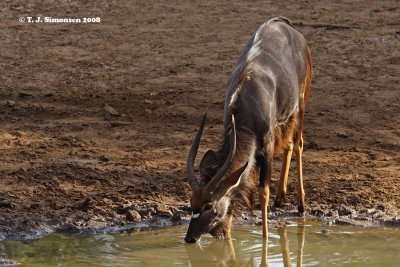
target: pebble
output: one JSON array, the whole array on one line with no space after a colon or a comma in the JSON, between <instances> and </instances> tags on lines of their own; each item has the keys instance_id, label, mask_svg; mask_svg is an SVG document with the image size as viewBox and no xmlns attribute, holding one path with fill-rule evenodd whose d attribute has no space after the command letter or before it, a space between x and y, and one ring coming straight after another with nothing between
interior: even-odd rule
<instances>
[{"instance_id":1,"label":"pebble","mask_svg":"<svg viewBox=\"0 0 400 267\"><path fill-rule=\"evenodd\" d=\"M126 219L130 221L141 221L142 218L140 214L135 210L128 210L126 214Z\"/></svg>"},{"instance_id":2,"label":"pebble","mask_svg":"<svg viewBox=\"0 0 400 267\"><path fill-rule=\"evenodd\" d=\"M38 103L34 103L33 102L32 107L36 109L41 109L41 105Z\"/></svg>"},{"instance_id":3,"label":"pebble","mask_svg":"<svg viewBox=\"0 0 400 267\"><path fill-rule=\"evenodd\" d=\"M339 217L340 216L354 215L353 216L356 214L356 210L353 208L343 205L341 205L338 210Z\"/></svg>"},{"instance_id":4,"label":"pebble","mask_svg":"<svg viewBox=\"0 0 400 267\"><path fill-rule=\"evenodd\" d=\"M0 258L0 266L7 266L16 265L19 264L15 261L10 259Z\"/></svg>"},{"instance_id":5,"label":"pebble","mask_svg":"<svg viewBox=\"0 0 400 267\"><path fill-rule=\"evenodd\" d=\"M13 203L7 200L3 200L1 201L0 202L0 208L2 208L15 209L16 207L17 206Z\"/></svg>"},{"instance_id":6,"label":"pebble","mask_svg":"<svg viewBox=\"0 0 400 267\"><path fill-rule=\"evenodd\" d=\"M116 127L127 126L131 124L131 123L123 121L111 121L110 124L111 127Z\"/></svg>"},{"instance_id":7,"label":"pebble","mask_svg":"<svg viewBox=\"0 0 400 267\"><path fill-rule=\"evenodd\" d=\"M108 113L113 116L119 116L119 114L112 106L106 105L105 105L103 109Z\"/></svg>"},{"instance_id":8,"label":"pebble","mask_svg":"<svg viewBox=\"0 0 400 267\"><path fill-rule=\"evenodd\" d=\"M337 135L338 137L343 138L348 138L349 136L347 133L343 132L338 132Z\"/></svg>"},{"instance_id":9,"label":"pebble","mask_svg":"<svg viewBox=\"0 0 400 267\"><path fill-rule=\"evenodd\" d=\"M16 103L16 102L12 100L8 100L6 103L7 106L10 107L14 107Z\"/></svg>"},{"instance_id":10,"label":"pebble","mask_svg":"<svg viewBox=\"0 0 400 267\"><path fill-rule=\"evenodd\" d=\"M315 150L319 148L319 146L315 141L311 140L307 145L307 149L313 149Z\"/></svg>"},{"instance_id":11,"label":"pebble","mask_svg":"<svg viewBox=\"0 0 400 267\"><path fill-rule=\"evenodd\" d=\"M321 234L326 235L328 235L332 233L332 231L330 230L323 229L322 231L321 229Z\"/></svg>"},{"instance_id":12,"label":"pebble","mask_svg":"<svg viewBox=\"0 0 400 267\"><path fill-rule=\"evenodd\" d=\"M110 160L107 156L103 155L101 156L97 159L101 162L108 162Z\"/></svg>"},{"instance_id":13,"label":"pebble","mask_svg":"<svg viewBox=\"0 0 400 267\"><path fill-rule=\"evenodd\" d=\"M19 97L26 97L33 96L33 94L29 92L23 91L21 91L18 93Z\"/></svg>"}]
</instances>

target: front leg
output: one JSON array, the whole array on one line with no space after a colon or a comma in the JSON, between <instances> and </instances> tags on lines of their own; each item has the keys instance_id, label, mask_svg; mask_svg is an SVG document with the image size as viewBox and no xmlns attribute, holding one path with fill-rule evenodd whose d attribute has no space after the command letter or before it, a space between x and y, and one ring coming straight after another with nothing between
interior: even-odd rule
<instances>
[{"instance_id":1,"label":"front leg","mask_svg":"<svg viewBox=\"0 0 400 267\"><path fill-rule=\"evenodd\" d=\"M261 156L258 161L260 166L259 189L259 197L262 215L262 225L263 237L266 238L268 234L268 225L267 216L269 197L269 185L271 180L272 172L272 155L270 156Z\"/></svg>"}]
</instances>

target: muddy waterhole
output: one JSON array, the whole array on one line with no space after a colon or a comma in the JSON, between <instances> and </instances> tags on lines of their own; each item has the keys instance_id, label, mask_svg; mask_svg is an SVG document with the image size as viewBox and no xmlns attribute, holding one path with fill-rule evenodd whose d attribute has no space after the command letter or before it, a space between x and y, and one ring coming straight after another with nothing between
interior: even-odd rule
<instances>
[{"instance_id":1,"label":"muddy waterhole","mask_svg":"<svg viewBox=\"0 0 400 267\"><path fill-rule=\"evenodd\" d=\"M299 222L283 227L270 228L268 242L262 239L261 227L253 226L238 226L234 227L231 240L215 240L209 236L202 237L200 243L187 245L182 241L187 227L181 226L155 229L151 230L94 235L89 236L77 235L64 235L54 234L35 241L25 242L8 240L0 242L0 258L7 263L14 261L21 266L170 266L334 266L400 266L400 228L363 228L344 226L324 226L319 222Z\"/></svg>"}]
</instances>

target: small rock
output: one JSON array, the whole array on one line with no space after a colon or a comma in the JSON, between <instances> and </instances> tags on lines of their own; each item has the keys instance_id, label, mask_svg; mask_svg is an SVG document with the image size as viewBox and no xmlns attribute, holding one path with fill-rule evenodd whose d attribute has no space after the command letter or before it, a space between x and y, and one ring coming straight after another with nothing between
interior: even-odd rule
<instances>
[{"instance_id":1,"label":"small rock","mask_svg":"<svg viewBox=\"0 0 400 267\"><path fill-rule=\"evenodd\" d=\"M16 102L12 100L8 100L6 103L7 106L10 107L14 107L16 103Z\"/></svg>"},{"instance_id":2,"label":"small rock","mask_svg":"<svg viewBox=\"0 0 400 267\"><path fill-rule=\"evenodd\" d=\"M349 150L352 152L362 152L362 150L361 149L357 147L354 147Z\"/></svg>"},{"instance_id":3,"label":"small rock","mask_svg":"<svg viewBox=\"0 0 400 267\"><path fill-rule=\"evenodd\" d=\"M332 210L334 209L330 210L329 211L326 215L330 217L339 217L339 214L337 210Z\"/></svg>"},{"instance_id":4,"label":"small rock","mask_svg":"<svg viewBox=\"0 0 400 267\"><path fill-rule=\"evenodd\" d=\"M311 149L316 150L319 148L318 144L314 141L311 140L306 146L307 149Z\"/></svg>"},{"instance_id":5,"label":"small rock","mask_svg":"<svg viewBox=\"0 0 400 267\"><path fill-rule=\"evenodd\" d=\"M97 159L101 162L108 162L109 160L109 158L104 155L101 156Z\"/></svg>"},{"instance_id":6,"label":"small rock","mask_svg":"<svg viewBox=\"0 0 400 267\"><path fill-rule=\"evenodd\" d=\"M87 212L88 210L96 205L96 201L90 197L87 197L77 208L82 211Z\"/></svg>"},{"instance_id":7,"label":"small rock","mask_svg":"<svg viewBox=\"0 0 400 267\"><path fill-rule=\"evenodd\" d=\"M131 124L132 123L121 121L111 121L110 124L111 127L116 127L127 126Z\"/></svg>"},{"instance_id":8,"label":"small rock","mask_svg":"<svg viewBox=\"0 0 400 267\"><path fill-rule=\"evenodd\" d=\"M157 211L157 215L160 215L158 216L169 218L173 218L174 215L172 211L168 209L162 209L164 210L159 210Z\"/></svg>"},{"instance_id":9,"label":"small rock","mask_svg":"<svg viewBox=\"0 0 400 267\"><path fill-rule=\"evenodd\" d=\"M366 226L366 222L364 221L359 221L352 219L351 219L347 217L340 217L335 220L335 224L338 225L343 225L360 226Z\"/></svg>"},{"instance_id":10,"label":"small rock","mask_svg":"<svg viewBox=\"0 0 400 267\"><path fill-rule=\"evenodd\" d=\"M48 148L47 145L43 144L39 145L41 146L38 146L39 149L47 149Z\"/></svg>"},{"instance_id":11,"label":"small rock","mask_svg":"<svg viewBox=\"0 0 400 267\"><path fill-rule=\"evenodd\" d=\"M36 109L41 109L41 105L38 103L34 103L33 102L32 107Z\"/></svg>"},{"instance_id":12,"label":"small rock","mask_svg":"<svg viewBox=\"0 0 400 267\"><path fill-rule=\"evenodd\" d=\"M334 225L334 221L330 220L325 220L327 221L323 222L323 225L329 226L333 226Z\"/></svg>"},{"instance_id":13,"label":"small rock","mask_svg":"<svg viewBox=\"0 0 400 267\"><path fill-rule=\"evenodd\" d=\"M317 209L313 209L315 210L311 210L311 214L318 217L321 217L325 215L324 211Z\"/></svg>"},{"instance_id":14,"label":"small rock","mask_svg":"<svg viewBox=\"0 0 400 267\"><path fill-rule=\"evenodd\" d=\"M46 97L52 97L54 94L50 92L46 93L43 95Z\"/></svg>"},{"instance_id":15,"label":"small rock","mask_svg":"<svg viewBox=\"0 0 400 267\"><path fill-rule=\"evenodd\" d=\"M32 203L27 205L27 209L28 208L32 210L36 210L42 208L42 205L41 204L36 202L37 203Z\"/></svg>"},{"instance_id":16,"label":"small rock","mask_svg":"<svg viewBox=\"0 0 400 267\"><path fill-rule=\"evenodd\" d=\"M146 99L145 98L144 103L149 104L153 104L153 101Z\"/></svg>"},{"instance_id":17,"label":"small rock","mask_svg":"<svg viewBox=\"0 0 400 267\"><path fill-rule=\"evenodd\" d=\"M382 211L385 211L385 206L381 205L379 205L375 208Z\"/></svg>"},{"instance_id":18,"label":"small rock","mask_svg":"<svg viewBox=\"0 0 400 267\"><path fill-rule=\"evenodd\" d=\"M367 173L363 175L368 179L373 180L377 179L376 178L376 176L372 174Z\"/></svg>"},{"instance_id":19,"label":"small rock","mask_svg":"<svg viewBox=\"0 0 400 267\"><path fill-rule=\"evenodd\" d=\"M373 208L374 209L369 209L367 210L367 214L372 218L377 219L375 218L382 217L384 214L385 213L381 210Z\"/></svg>"},{"instance_id":20,"label":"small rock","mask_svg":"<svg viewBox=\"0 0 400 267\"><path fill-rule=\"evenodd\" d=\"M343 138L348 138L349 136L347 133L343 132L338 132L337 135L338 137Z\"/></svg>"},{"instance_id":21,"label":"small rock","mask_svg":"<svg viewBox=\"0 0 400 267\"><path fill-rule=\"evenodd\" d=\"M23 91L21 91L18 93L19 97L26 97L33 96L33 94L29 92Z\"/></svg>"},{"instance_id":22,"label":"small rock","mask_svg":"<svg viewBox=\"0 0 400 267\"><path fill-rule=\"evenodd\" d=\"M108 113L113 116L119 116L119 113L112 107L108 105L105 105L103 109Z\"/></svg>"},{"instance_id":23,"label":"small rock","mask_svg":"<svg viewBox=\"0 0 400 267\"><path fill-rule=\"evenodd\" d=\"M10 259L0 258L0 266L10 266L20 264L15 261Z\"/></svg>"},{"instance_id":24,"label":"small rock","mask_svg":"<svg viewBox=\"0 0 400 267\"><path fill-rule=\"evenodd\" d=\"M147 210L148 214L155 214L156 213L156 209L152 207L149 207Z\"/></svg>"},{"instance_id":25,"label":"small rock","mask_svg":"<svg viewBox=\"0 0 400 267\"><path fill-rule=\"evenodd\" d=\"M115 209L117 210L115 210L117 214L122 214L127 212L128 211L128 207L122 206L124 205L120 205Z\"/></svg>"},{"instance_id":26,"label":"small rock","mask_svg":"<svg viewBox=\"0 0 400 267\"><path fill-rule=\"evenodd\" d=\"M150 115L152 114L152 111L150 109L146 109L145 112Z\"/></svg>"},{"instance_id":27,"label":"small rock","mask_svg":"<svg viewBox=\"0 0 400 267\"><path fill-rule=\"evenodd\" d=\"M142 218L140 214L135 210L128 210L126 214L126 219L130 221L141 221Z\"/></svg>"},{"instance_id":28,"label":"small rock","mask_svg":"<svg viewBox=\"0 0 400 267\"><path fill-rule=\"evenodd\" d=\"M326 235L328 235L332 233L332 231L331 230L323 229L322 231L321 229L321 234Z\"/></svg>"},{"instance_id":29,"label":"small rock","mask_svg":"<svg viewBox=\"0 0 400 267\"><path fill-rule=\"evenodd\" d=\"M351 196L347 198L347 203L351 205L355 205L359 203L360 201L360 200L358 196Z\"/></svg>"},{"instance_id":30,"label":"small rock","mask_svg":"<svg viewBox=\"0 0 400 267\"><path fill-rule=\"evenodd\" d=\"M0 208L2 208L15 209L16 207L16 205L15 204L11 202L6 200L2 200L1 202L0 200Z\"/></svg>"},{"instance_id":31,"label":"small rock","mask_svg":"<svg viewBox=\"0 0 400 267\"><path fill-rule=\"evenodd\" d=\"M393 219L388 219L383 221L384 226L395 227L396 227L400 226L400 219L395 217L391 218Z\"/></svg>"},{"instance_id":32,"label":"small rock","mask_svg":"<svg viewBox=\"0 0 400 267\"><path fill-rule=\"evenodd\" d=\"M355 215L356 213L356 211L354 209L344 205L341 205L338 210L339 216Z\"/></svg>"},{"instance_id":33,"label":"small rock","mask_svg":"<svg viewBox=\"0 0 400 267\"><path fill-rule=\"evenodd\" d=\"M86 223L88 224L84 227L95 229L100 229L106 227L107 225L105 221L95 220L91 219Z\"/></svg>"},{"instance_id":34,"label":"small rock","mask_svg":"<svg viewBox=\"0 0 400 267\"><path fill-rule=\"evenodd\" d=\"M57 230L61 232L65 232L63 231L70 233L74 232L78 232L79 231L77 227L77 226L70 222L66 222L66 223L61 224L58 228Z\"/></svg>"}]
</instances>

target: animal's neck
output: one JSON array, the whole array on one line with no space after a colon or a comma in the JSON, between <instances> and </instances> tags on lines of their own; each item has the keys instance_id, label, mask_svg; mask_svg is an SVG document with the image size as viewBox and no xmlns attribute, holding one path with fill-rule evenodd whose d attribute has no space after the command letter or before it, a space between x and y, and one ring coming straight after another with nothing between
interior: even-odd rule
<instances>
[{"instance_id":1,"label":"animal's neck","mask_svg":"<svg viewBox=\"0 0 400 267\"><path fill-rule=\"evenodd\" d=\"M253 197L258 179L258 168L256 168L256 162L255 158L256 150L256 138L252 134L247 132L243 132L239 130L237 134L237 151L234 160L228 173L232 173L243 166L248 162L245 172L241 176L239 185L231 190L229 194L231 201L230 209L233 214L241 210L240 207L244 207L252 208L253 204Z\"/></svg>"},{"instance_id":2,"label":"animal's neck","mask_svg":"<svg viewBox=\"0 0 400 267\"><path fill-rule=\"evenodd\" d=\"M256 139L254 135L249 132L238 129L237 132L237 149L235 157L230 169L228 173L231 173L243 166L248 162L248 166L244 174L246 175L249 170L252 169L255 163L256 143Z\"/></svg>"}]
</instances>

